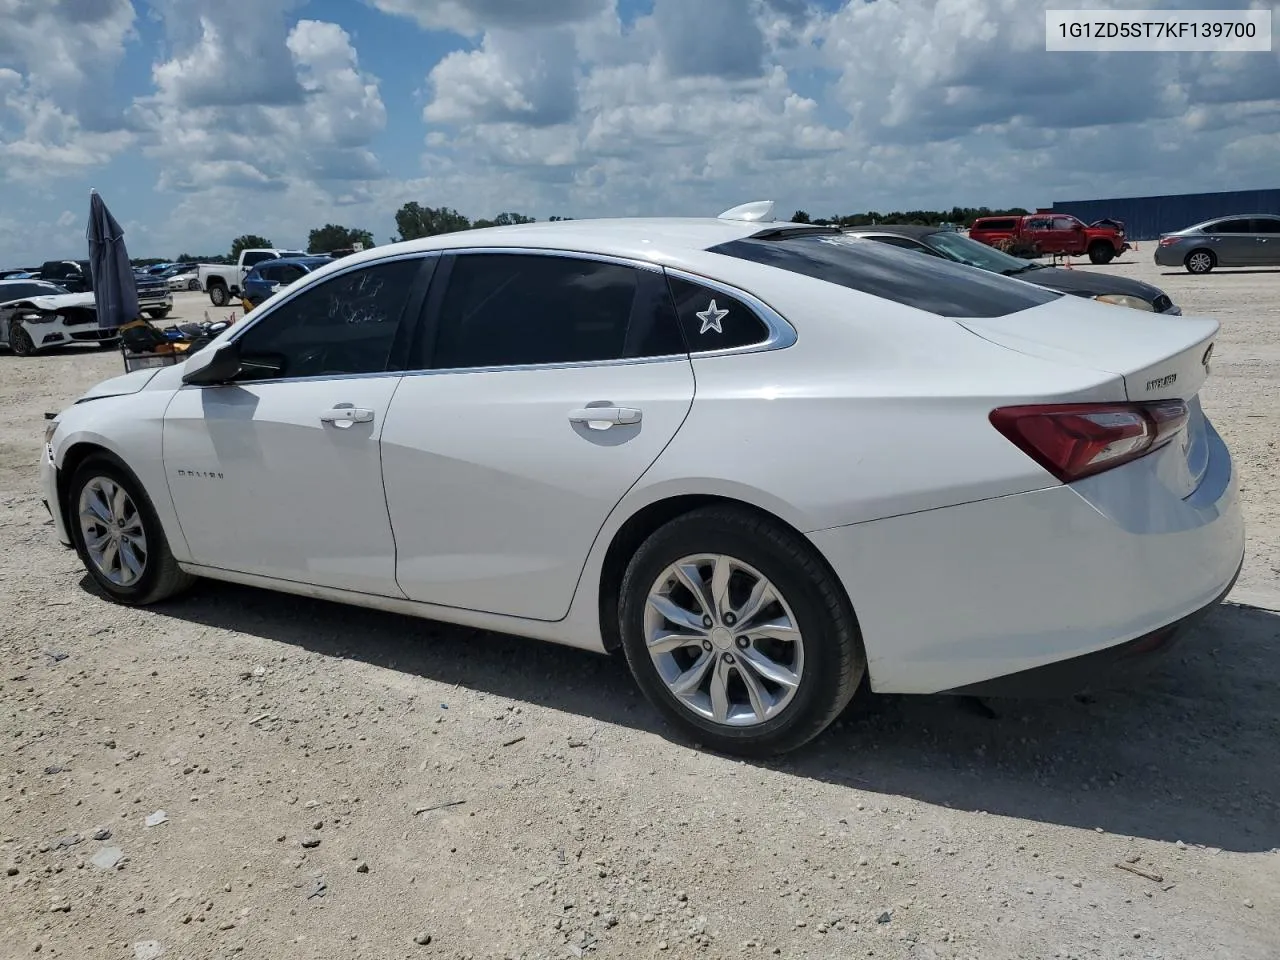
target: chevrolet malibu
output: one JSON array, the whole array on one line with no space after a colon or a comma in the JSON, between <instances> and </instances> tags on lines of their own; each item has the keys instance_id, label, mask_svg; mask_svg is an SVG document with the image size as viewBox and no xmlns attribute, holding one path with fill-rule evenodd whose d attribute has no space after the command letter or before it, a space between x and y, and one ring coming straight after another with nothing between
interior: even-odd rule
<instances>
[{"instance_id":1,"label":"chevrolet malibu","mask_svg":"<svg viewBox=\"0 0 1280 960\"><path fill-rule=\"evenodd\" d=\"M571 221L480 230L385 246L332 262L278 293L181 365L138 371L98 385L51 422L40 474L59 540L74 547L102 592L122 604L154 604L207 577L623 654L637 683L659 711L692 739L719 750L760 756L799 747L833 722L866 677L871 691L1015 693L1078 689L1168 642L1229 589L1242 563L1243 530L1231 457L1198 401L1218 327L1215 320L1125 312L988 272L816 227L772 221L769 203L738 207L716 219Z\"/></svg>"}]
</instances>

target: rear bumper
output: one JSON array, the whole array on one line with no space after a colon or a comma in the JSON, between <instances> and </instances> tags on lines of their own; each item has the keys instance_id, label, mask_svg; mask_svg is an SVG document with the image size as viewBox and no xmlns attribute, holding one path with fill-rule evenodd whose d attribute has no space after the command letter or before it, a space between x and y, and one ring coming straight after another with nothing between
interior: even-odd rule
<instances>
[{"instance_id":1,"label":"rear bumper","mask_svg":"<svg viewBox=\"0 0 1280 960\"><path fill-rule=\"evenodd\" d=\"M878 692L935 693L965 689L996 678L1033 677L1034 670L1123 647L1133 641L1143 641L1212 605L1233 584L1244 554L1244 532L1233 465L1222 439L1208 425L1209 463L1197 491L1184 498L1162 484L1152 456L1069 486L1059 486L809 534L844 583L858 618L865 645L872 688Z\"/></svg>"},{"instance_id":2,"label":"rear bumper","mask_svg":"<svg viewBox=\"0 0 1280 960\"><path fill-rule=\"evenodd\" d=\"M1243 554L1238 569L1226 588L1210 603L1172 623L1129 641L1088 654L949 690L943 693L974 696L1018 698L1068 696L1093 690L1118 686L1135 679L1159 664L1187 633L1230 593L1243 565Z\"/></svg>"},{"instance_id":3,"label":"rear bumper","mask_svg":"<svg viewBox=\"0 0 1280 960\"><path fill-rule=\"evenodd\" d=\"M1185 256L1185 252L1178 247L1174 246L1168 247L1161 247L1157 245L1153 254L1153 262L1158 266L1177 267L1182 266Z\"/></svg>"}]
</instances>

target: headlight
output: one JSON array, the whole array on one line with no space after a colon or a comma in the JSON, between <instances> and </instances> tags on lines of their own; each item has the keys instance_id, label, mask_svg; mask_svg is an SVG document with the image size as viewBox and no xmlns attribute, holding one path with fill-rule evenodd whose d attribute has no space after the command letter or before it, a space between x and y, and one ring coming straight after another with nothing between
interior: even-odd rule
<instances>
[{"instance_id":1,"label":"headlight","mask_svg":"<svg viewBox=\"0 0 1280 960\"><path fill-rule=\"evenodd\" d=\"M55 313L48 313L36 312L22 315L21 319L28 322L37 323L50 323L60 319L59 315Z\"/></svg>"},{"instance_id":2,"label":"headlight","mask_svg":"<svg viewBox=\"0 0 1280 960\"><path fill-rule=\"evenodd\" d=\"M1139 297L1115 294L1095 296L1096 301L1114 305L1118 305L1148 312L1154 312L1153 304Z\"/></svg>"}]
</instances>

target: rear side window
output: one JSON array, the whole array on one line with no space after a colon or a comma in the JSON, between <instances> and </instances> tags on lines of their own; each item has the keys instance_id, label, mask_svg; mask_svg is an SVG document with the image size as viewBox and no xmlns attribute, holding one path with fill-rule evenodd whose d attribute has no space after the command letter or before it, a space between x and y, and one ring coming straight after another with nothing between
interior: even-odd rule
<instances>
[{"instance_id":1,"label":"rear side window","mask_svg":"<svg viewBox=\"0 0 1280 960\"><path fill-rule=\"evenodd\" d=\"M1220 221L1209 228L1207 232L1212 233L1219 233L1246 234L1251 232L1250 220L1245 219L1232 219Z\"/></svg>"},{"instance_id":2,"label":"rear side window","mask_svg":"<svg viewBox=\"0 0 1280 960\"><path fill-rule=\"evenodd\" d=\"M938 258L921 256L883 244L847 236L797 236L781 240L748 239L733 241L711 248L713 252L787 270L943 316L952 317L986 318L1003 316L1056 300L1061 294L988 272Z\"/></svg>"},{"instance_id":3,"label":"rear side window","mask_svg":"<svg viewBox=\"0 0 1280 960\"><path fill-rule=\"evenodd\" d=\"M243 259L243 265L247 267L269 259L276 259L275 254L263 251L245 253Z\"/></svg>"},{"instance_id":4,"label":"rear side window","mask_svg":"<svg viewBox=\"0 0 1280 960\"><path fill-rule=\"evenodd\" d=\"M572 256L486 253L460 254L452 264L439 313L437 340L432 365L437 370L588 362L679 355L686 352L662 273Z\"/></svg>"},{"instance_id":5,"label":"rear side window","mask_svg":"<svg viewBox=\"0 0 1280 960\"><path fill-rule=\"evenodd\" d=\"M738 299L712 288L673 276L668 281L690 353L697 353L747 347L762 343L769 338L769 330L755 312Z\"/></svg>"},{"instance_id":6,"label":"rear side window","mask_svg":"<svg viewBox=\"0 0 1280 960\"><path fill-rule=\"evenodd\" d=\"M1015 219L1008 218L1004 219L980 219L973 224L972 230L1012 230L1016 228L1017 222Z\"/></svg>"}]
</instances>

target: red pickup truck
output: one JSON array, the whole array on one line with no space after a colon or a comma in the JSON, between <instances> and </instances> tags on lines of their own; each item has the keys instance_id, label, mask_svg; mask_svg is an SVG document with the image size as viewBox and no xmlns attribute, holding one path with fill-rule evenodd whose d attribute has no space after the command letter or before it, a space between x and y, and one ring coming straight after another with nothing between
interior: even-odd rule
<instances>
[{"instance_id":1,"label":"red pickup truck","mask_svg":"<svg viewBox=\"0 0 1280 960\"><path fill-rule=\"evenodd\" d=\"M1087 225L1073 216L1055 213L1002 217L989 217L976 219L969 232L970 238L1017 254L1035 256L1051 255L1088 256L1093 264L1106 264L1128 248L1122 225L1118 226L1112 221Z\"/></svg>"}]
</instances>

